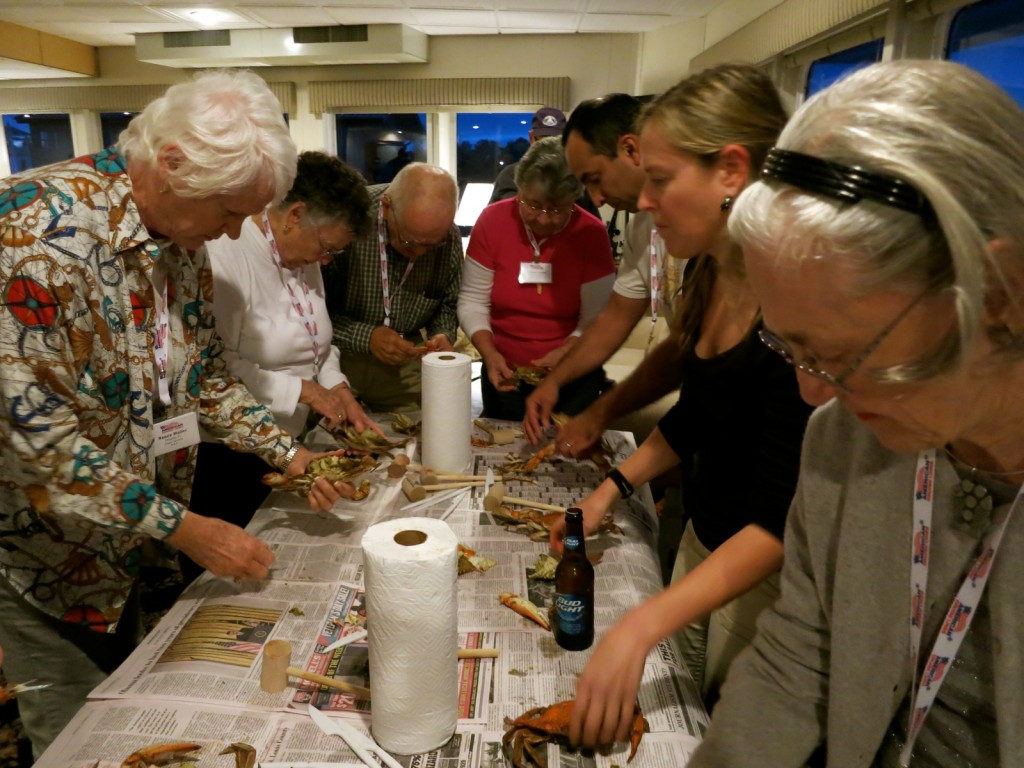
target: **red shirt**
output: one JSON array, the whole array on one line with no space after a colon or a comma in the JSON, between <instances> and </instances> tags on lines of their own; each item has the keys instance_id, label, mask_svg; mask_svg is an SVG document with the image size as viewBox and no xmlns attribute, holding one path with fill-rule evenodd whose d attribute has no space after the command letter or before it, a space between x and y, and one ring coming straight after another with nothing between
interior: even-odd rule
<instances>
[{"instance_id":1,"label":"red shirt","mask_svg":"<svg viewBox=\"0 0 1024 768\"><path fill-rule=\"evenodd\" d=\"M566 227L558 233L538 242L540 246L540 262L552 264L552 283L543 285L539 294L536 284L519 284L520 264L534 261L534 252L521 217L517 198L513 197L493 204L484 209L473 228L466 255L495 274L491 295L490 321L496 347L510 366L527 365L561 345L578 326L581 303L580 286L616 272L608 236L600 219L576 207Z\"/></svg>"}]
</instances>

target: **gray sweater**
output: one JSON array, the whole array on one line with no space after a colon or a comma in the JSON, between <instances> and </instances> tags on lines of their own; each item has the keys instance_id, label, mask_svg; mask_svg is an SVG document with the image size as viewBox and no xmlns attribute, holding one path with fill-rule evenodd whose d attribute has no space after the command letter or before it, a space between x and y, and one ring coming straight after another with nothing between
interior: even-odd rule
<instances>
[{"instance_id":1,"label":"gray sweater","mask_svg":"<svg viewBox=\"0 0 1024 768\"><path fill-rule=\"evenodd\" d=\"M708 732L688 768L801 767L818 744L827 744L829 768L869 767L911 683L908 627L912 506L916 456L891 453L842 406L833 402L816 411L809 424L802 452L800 479L785 531L785 562L781 576L781 597L773 609L763 612L753 645L732 665ZM1024 658L1024 612L1019 605L1024 584L1024 520L1017 517L1009 523L986 589L990 620L996 720L1000 766L1024 766ZM960 480L950 462L940 454L936 473L932 547L922 655L927 656L943 618L974 556L978 538L953 525L952 486Z\"/></svg>"}]
</instances>

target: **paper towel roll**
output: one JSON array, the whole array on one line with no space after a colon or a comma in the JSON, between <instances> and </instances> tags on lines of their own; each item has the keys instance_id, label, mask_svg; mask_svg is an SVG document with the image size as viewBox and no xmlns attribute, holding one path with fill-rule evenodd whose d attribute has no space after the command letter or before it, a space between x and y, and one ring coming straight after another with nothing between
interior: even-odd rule
<instances>
[{"instance_id":1,"label":"paper towel roll","mask_svg":"<svg viewBox=\"0 0 1024 768\"><path fill-rule=\"evenodd\" d=\"M471 360L467 355L451 352L434 352L422 358L422 442L421 457L424 465L438 471L456 473L465 471L471 460L470 430L471 426Z\"/></svg>"},{"instance_id":2,"label":"paper towel roll","mask_svg":"<svg viewBox=\"0 0 1024 768\"><path fill-rule=\"evenodd\" d=\"M402 754L415 754L435 749L447 742L454 732L457 719L457 538L445 522L432 518L405 518L377 523L368 529L362 539L366 594L369 665L372 695L371 724L373 737L387 751Z\"/></svg>"}]
</instances>

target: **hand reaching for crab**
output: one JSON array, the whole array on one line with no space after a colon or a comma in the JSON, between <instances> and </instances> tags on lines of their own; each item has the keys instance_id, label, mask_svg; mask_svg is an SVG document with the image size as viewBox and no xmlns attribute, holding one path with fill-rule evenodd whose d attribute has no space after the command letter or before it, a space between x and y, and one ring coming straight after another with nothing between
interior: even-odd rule
<instances>
[{"instance_id":1,"label":"hand reaching for crab","mask_svg":"<svg viewBox=\"0 0 1024 768\"><path fill-rule=\"evenodd\" d=\"M579 336L569 336L563 344L553 349L543 356L535 360L531 361L531 365L541 368L550 369L554 368L562 359L575 345L578 340Z\"/></svg>"},{"instance_id":2,"label":"hand reaching for crab","mask_svg":"<svg viewBox=\"0 0 1024 768\"><path fill-rule=\"evenodd\" d=\"M653 638L627 616L601 638L577 683L575 703L570 722L569 735L570 743L575 746L599 747L626 740L629 736L635 720L634 709L642 678L646 656L659 638Z\"/></svg>"},{"instance_id":3,"label":"hand reaching for crab","mask_svg":"<svg viewBox=\"0 0 1024 768\"><path fill-rule=\"evenodd\" d=\"M384 433L374 421L367 416L361 405L352 392L347 383L337 384L330 391L334 394L339 405L332 412L321 412L327 419L330 430L348 423L358 432L372 430L383 437Z\"/></svg>"},{"instance_id":4,"label":"hand reaching for crab","mask_svg":"<svg viewBox=\"0 0 1024 768\"><path fill-rule=\"evenodd\" d=\"M439 333L429 338L425 344L426 352L453 352L454 348L446 333Z\"/></svg>"},{"instance_id":5,"label":"hand reaching for crab","mask_svg":"<svg viewBox=\"0 0 1024 768\"><path fill-rule=\"evenodd\" d=\"M386 326L377 326L372 332L370 338L370 352L379 360L385 364L395 366L400 365L410 359L420 357L421 353L414 345L397 332Z\"/></svg>"},{"instance_id":6,"label":"hand reaching for crab","mask_svg":"<svg viewBox=\"0 0 1024 768\"><path fill-rule=\"evenodd\" d=\"M309 492L306 498L310 508L316 511L329 511L337 501L343 498L350 498L356 491L355 486L350 483L342 481L330 482L322 477L318 477L310 487ZM326 452L313 452L301 446L285 471L287 475L295 476L304 474L310 461L324 456L344 454L344 451Z\"/></svg>"},{"instance_id":7,"label":"hand reaching for crab","mask_svg":"<svg viewBox=\"0 0 1024 768\"><path fill-rule=\"evenodd\" d=\"M484 356L484 367L489 380L496 390L505 392L517 390L518 385L514 378L514 373L503 356L495 350L489 354Z\"/></svg>"},{"instance_id":8,"label":"hand reaching for crab","mask_svg":"<svg viewBox=\"0 0 1024 768\"><path fill-rule=\"evenodd\" d=\"M176 529L165 541L180 550L196 563L217 576L234 577L241 580L254 580L265 579L275 558L268 546L236 525L216 518L207 517L191 511L187 511Z\"/></svg>"}]
</instances>

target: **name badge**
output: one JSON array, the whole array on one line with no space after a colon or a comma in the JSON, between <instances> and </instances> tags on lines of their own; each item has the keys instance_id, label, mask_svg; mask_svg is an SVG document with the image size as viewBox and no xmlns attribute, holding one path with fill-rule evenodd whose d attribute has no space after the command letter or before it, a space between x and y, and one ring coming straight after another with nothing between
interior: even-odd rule
<instances>
[{"instance_id":1,"label":"name badge","mask_svg":"<svg viewBox=\"0 0 1024 768\"><path fill-rule=\"evenodd\" d=\"M552 263L521 262L520 266L520 270L518 282L521 284L548 284L552 283Z\"/></svg>"},{"instance_id":2,"label":"name badge","mask_svg":"<svg viewBox=\"0 0 1024 768\"><path fill-rule=\"evenodd\" d=\"M197 416L193 411L158 422L154 424L154 454L157 456L186 447L197 444L200 440Z\"/></svg>"}]
</instances>

